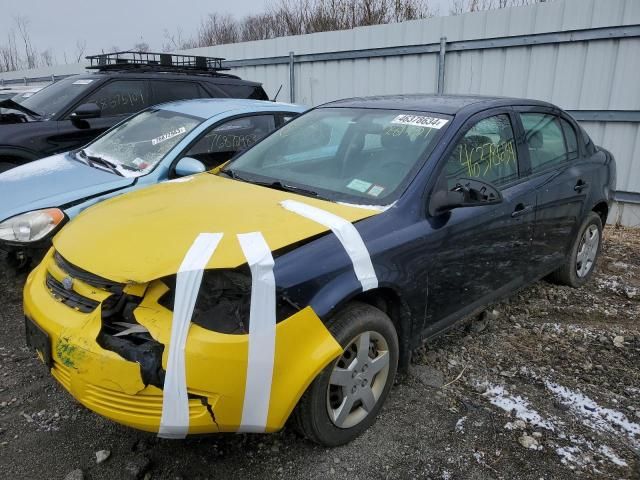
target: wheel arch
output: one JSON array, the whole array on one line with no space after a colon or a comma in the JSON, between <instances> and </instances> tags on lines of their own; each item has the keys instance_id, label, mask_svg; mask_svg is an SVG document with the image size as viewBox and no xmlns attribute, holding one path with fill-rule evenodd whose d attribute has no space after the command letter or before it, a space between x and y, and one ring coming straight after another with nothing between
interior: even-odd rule
<instances>
[{"instance_id":1,"label":"wheel arch","mask_svg":"<svg viewBox=\"0 0 640 480\"><path fill-rule=\"evenodd\" d=\"M22 148L17 147L7 146L0 145L0 162L2 162L3 158L7 158L14 160L16 165L20 165L36 160L42 157L35 152Z\"/></svg>"},{"instance_id":2,"label":"wheel arch","mask_svg":"<svg viewBox=\"0 0 640 480\"><path fill-rule=\"evenodd\" d=\"M399 369L404 372L408 367L410 359L411 349L412 318L410 308L395 285L381 282L378 287L363 292L361 284L357 281L353 273L349 273L338 277L328 284L324 285L322 289L315 295L310 304L318 316L324 319L329 318L344 307L348 302L359 301L373 306L379 309L389 316L397 332L400 350L399 355Z\"/></svg>"},{"instance_id":3,"label":"wheel arch","mask_svg":"<svg viewBox=\"0 0 640 480\"><path fill-rule=\"evenodd\" d=\"M603 200L596 203L591 210L599 215L601 219L603 227L605 226L608 217L609 211L609 206L607 202Z\"/></svg>"}]
</instances>

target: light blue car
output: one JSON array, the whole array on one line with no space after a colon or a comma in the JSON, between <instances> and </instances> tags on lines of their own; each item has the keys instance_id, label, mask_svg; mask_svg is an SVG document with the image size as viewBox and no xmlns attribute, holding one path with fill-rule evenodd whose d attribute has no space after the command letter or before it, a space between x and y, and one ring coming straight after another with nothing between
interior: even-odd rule
<instances>
[{"instance_id":1,"label":"light blue car","mask_svg":"<svg viewBox=\"0 0 640 480\"><path fill-rule=\"evenodd\" d=\"M231 99L199 99L172 102L148 108L115 126L81 149L38 160L0 174L0 249L8 252L8 261L18 267L26 265L48 247L54 234L68 221L90 206L105 199L153 184L202 172L217 167L305 110L303 106L266 101Z\"/></svg>"}]
</instances>

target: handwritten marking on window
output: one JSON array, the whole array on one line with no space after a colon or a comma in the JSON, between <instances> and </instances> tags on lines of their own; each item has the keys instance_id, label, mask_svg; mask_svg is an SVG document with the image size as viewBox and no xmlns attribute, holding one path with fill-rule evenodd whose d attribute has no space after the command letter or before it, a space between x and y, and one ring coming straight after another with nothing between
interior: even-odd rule
<instances>
[{"instance_id":1,"label":"handwritten marking on window","mask_svg":"<svg viewBox=\"0 0 640 480\"><path fill-rule=\"evenodd\" d=\"M512 163L515 167L516 159L513 139L508 141L496 144L491 143L487 143L474 147L464 144L459 145L459 160L461 165L466 166L468 177L480 177L485 176L493 169L499 166L507 166Z\"/></svg>"},{"instance_id":2,"label":"handwritten marking on window","mask_svg":"<svg viewBox=\"0 0 640 480\"><path fill-rule=\"evenodd\" d=\"M249 147L255 143L260 137L256 134L250 134L244 135L212 134L210 137L210 147L212 150L221 149L237 149Z\"/></svg>"}]
</instances>

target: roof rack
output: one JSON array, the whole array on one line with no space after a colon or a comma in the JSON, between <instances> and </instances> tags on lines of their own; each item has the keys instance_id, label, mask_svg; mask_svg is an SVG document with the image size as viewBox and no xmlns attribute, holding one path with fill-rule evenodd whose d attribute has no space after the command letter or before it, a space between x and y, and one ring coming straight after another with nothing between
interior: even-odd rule
<instances>
[{"instance_id":1,"label":"roof rack","mask_svg":"<svg viewBox=\"0 0 640 480\"><path fill-rule=\"evenodd\" d=\"M86 68L102 71L119 70L149 70L167 72L214 73L230 69L222 66L223 58L165 53L142 52L132 51L121 51L84 57L91 62Z\"/></svg>"}]
</instances>

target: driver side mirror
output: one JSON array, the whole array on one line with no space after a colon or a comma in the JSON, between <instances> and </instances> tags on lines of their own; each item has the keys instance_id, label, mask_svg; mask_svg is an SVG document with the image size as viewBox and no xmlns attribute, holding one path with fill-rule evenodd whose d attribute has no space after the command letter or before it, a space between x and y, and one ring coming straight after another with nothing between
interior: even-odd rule
<instances>
[{"instance_id":1,"label":"driver side mirror","mask_svg":"<svg viewBox=\"0 0 640 480\"><path fill-rule=\"evenodd\" d=\"M205 172L206 168L204 164L198 160L191 157L184 157L179 160L175 168L175 172L176 176L182 177L196 174Z\"/></svg>"},{"instance_id":2,"label":"driver side mirror","mask_svg":"<svg viewBox=\"0 0 640 480\"><path fill-rule=\"evenodd\" d=\"M99 118L101 115L101 110L99 106L95 103L88 103L78 106L77 108L70 116L71 121L78 120L85 120L95 118Z\"/></svg>"},{"instance_id":3,"label":"driver side mirror","mask_svg":"<svg viewBox=\"0 0 640 480\"><path fill-rule=\"evenodd\" d=\"M441 190L435 193L431 199L429 206L429 213L433 216L435 216L457 208L499 204L503 201L503 197L498 189L490 183L477 179L465 178L460 178L456 180L456 185L450 190Z\"/></svg>"}]
</instances>

